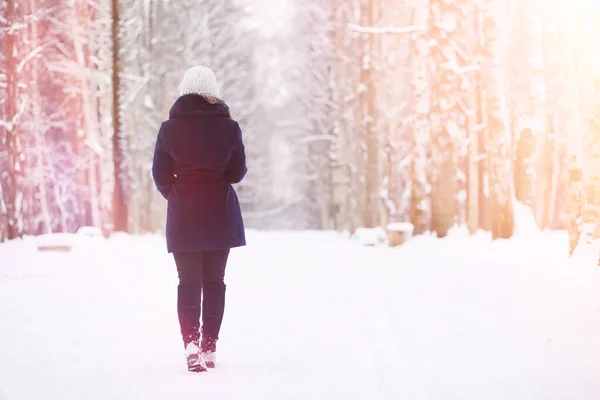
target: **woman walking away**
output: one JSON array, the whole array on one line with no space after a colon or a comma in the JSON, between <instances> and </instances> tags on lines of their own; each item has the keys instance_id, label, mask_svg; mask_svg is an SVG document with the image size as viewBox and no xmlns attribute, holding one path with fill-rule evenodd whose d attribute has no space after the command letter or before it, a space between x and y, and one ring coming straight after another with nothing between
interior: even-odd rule
<instances>
[{"instance_id":1,"label":"woman walking away","mask_svg":"<svg viewBox=\"0 0 600 400\"><path fill-rule=\"evenodd\" d=\"M168 201L166 229L167 248L169 253L173 253L179 278L177 308L179 320L189 371L202 372L209 368L214 368L216 347L224 311L226 286L224 282L225 269L230 249L245 245L245 233L238 199L232 185L241 181L247 172L244 147L240 128L237 122L231 118L227 105L219 99L218 85L214 73L207 68L199 66L187 70L180 86L180 96L171 108L168 120L162 123L157 137L152 172L157 188ZM202 327L200 332L200 318L202 314Z\"/></svg>"}]
</instances>

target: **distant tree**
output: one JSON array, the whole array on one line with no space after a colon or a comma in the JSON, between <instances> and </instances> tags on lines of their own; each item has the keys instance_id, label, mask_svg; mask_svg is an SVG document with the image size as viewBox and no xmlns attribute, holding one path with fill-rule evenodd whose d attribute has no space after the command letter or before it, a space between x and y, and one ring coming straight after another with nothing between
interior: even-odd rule
<instances>
[{"instance_id":1,"label":"distant tree","mask_svg":"<svg viewBox=\"0 0 600 400\"><path fill-rule=\"evenodd\" d=\"M7 2L0 2L0 121L5 121L6 95L6 80L7 78L5 73L6 69L6 39L8 23L5 17ZM3 182L7 177L5 173L0 173L0 242L6 241L8 226L6 196L3 190ZM6 171L8 158L6 145L7 141L7 133L4 124L0 124L0 171Z\"/></svg>"},{"instance_id":2,"label":"distant tree","mask_svg":"<svg viewBox=\"0 0 600 400\"><path fill-rule=\"evenodd\" d=\"M456 53L457 35L461 13L460 4L456 1L446 1L432 0L430 7L432 19L431 23L432 53L432 106L430 112L431 135L432 139L431 152L431 230L435 232L438 237L445 237L450 229L454 224L457 210L458 181L458 153L459 141L463 139L463 132L464 126L461 122L462 115L459 111L459 102L461 98L461 92L458 76L458 69L461 63Z\"/></svg>"},{"instance_id":3,"label":"distant tree","mask_svg":"<svg viewBox=\"0 0 600 400\"><path fill-rule=\"evenodd\" d=\"M121 33L120 4L119 0L111 0L112 24L111 28L112 36L112 102L113 132L112 147L113 153L114 177L113 208L112 206L114 231L128 231L127 185L127 164L126 151L127 145L126 134L123 129L121 122L121 81L120 77L121 69Z\"/></svg>"},{"instance_id":4,"label":"distant tree","mask_svg":"<svg viewBox=\"0 0 600 400\"><path fill-rule=\"evenodd\" d=\"M5 76L5 106L4 119L0 121L4 130L3 147L7 153L6 170L3 170L2 176L4 201L4 207L6 207L6 238L13 239L23 235L23 223L22 206L24 193L22 188L23 180L23 167L21 152L21 142L19 126L20 119L24 111L25 103L20 95L18 66L19 62L18 51L18 38L22 28L19 11L16 0L6 0L4 7L3 37L5 44L4 48Z\"/></svg>"},{"instance_id":5,"label":"distant tree","mask_svg":"<svg viewBox=\"0 0 600 400\"><path fill-rule=\"evenodd\" d=\"M417 33L417 37L413 40L411 50L411 65L413 73L412 81L412 93L413 99L411 112L413 121L411 131L414 142L410 172L411 195L410 200L410 221L414 226L414 234L421 234L429 229L430 218L429 179L427 172L430 164L428 155L432 131L429 117L431 110L431 71L429 67L430 48L429 41L429 30L431 22L430 4L429 0L422 0L414 7L414 25L423 28L423 32Z\"/></svg>"},{"instance_id":6,"label":"distant tree","mask_svg":"<svg viewBox=\"0 0 600 400\"><path fill-rule=\"evenodd\" d=\"M512 202L513 196L511 150L511 141L507 118L505 84L506 78L504 64L506 57L505 37L501 28L506 16L505 6L493 0L487 0L482 3L484 44L487 51L485 55L482 76L483 85L486 95L484 100L485 104L486 126L488 142L488 159L490 187L490 224L493 238L511 238L514 228L513 206Z\"/></svg>"},{"instance_id":7,"label":"distant tree","mask_svg":"<svg viewBox=\"0 0 600 400\"><path fill-rule=\"evenodd\" d=\"M358 117L354 111L358 103L356 91L359 87L358 80L360 65L360 56L354 51L359 33L349 28L349 24L356 23L354 17L358 4L358 0L342 2L333 2L333 29L332 38L333 50L338 56L334 58L332 69L333 80L332 95L333 110L332 115L334 122L333 134L334 138L332 165L332 191L335 227L339 230L347 230L353 233L357 226L353 216L356 211L357 204L355 195L357 169L355 163L355 148L360 145L353 136L358 127Z\"/></svg>"}]
</instances>

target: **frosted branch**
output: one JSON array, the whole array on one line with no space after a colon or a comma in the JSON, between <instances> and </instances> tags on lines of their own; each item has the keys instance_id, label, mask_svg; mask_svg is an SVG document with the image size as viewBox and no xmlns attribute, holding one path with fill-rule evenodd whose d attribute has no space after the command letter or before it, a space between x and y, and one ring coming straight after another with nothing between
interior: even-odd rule
<instances>
[{"instance_id":1,"label":"frosted branch","mask_svg":"<svg viewBox=\"0 0 600 400\"><path fill-rule=\"evenodd\" d=\"M460 66L455 63L448 62L441 65L439 66L444 69L448 69L457 74L464 74L472 72L476 72L480 70L480 66L476 65Z\"/></svg>"},{"instance_id":2,"label":"frosted branch","mask_svg":"<svg viewBox=\"0 0 600 400\"><path fill-rule=\"evenodd\" d=\"M466 61L470 61L468 55L455 40L450 39L448 42L450 45L461 58Z\"/></svg>"},{"instance_id":3,"label":"frosted branch","mask_svg":"<svg viewBox=\"0 0 600 400\"><path fill-rule=\"evenodd\" d=\"M459 73L464 73L475 72L481 70L480 65L469 65L460 67L462 66L455 67L454 72Z\"/></svg>"},{"instance_id":4,"label":"frosted branch","mask_svg":"<svg viewBox=\"0 0 600 400\"><path fill-rule=\"evenodd\" d=\"M426 30L424 27L416 25L411 26L399 27L366 27L351 23L349 23L348 26L351 30L361 33L376 34L405 34L417 32L425 32Z\"/></svg>"},{"instance_id":5,"label":"frosted branch","mask_svg":"<svg viewBox=\"0 0 600 400\"><path fill-rule=\"evenodd\" d=\"M288 202L277 207L272 208L268 210L262 211L249 211L244 213L245 216L249 218L263 218L276 215L281 213L288 208L293 206L302 201L301 197L296 199Z\"/></svg>"},{"instance_id":6,"label":"frosted branch","mask_svg":"<svg viewBox=\"0 0 600 400\"><path fill-rule=\"evenodd\" d=\"M297 141L298 144L303 143L308 143L320 141L328 141L332 142L336 141L336 137L332 135L324 134L322 135L313 135L305 137L302 138Z\"/></svg>"},{"instance_id":7,"label":"frosted branch","mask_svg":"<svg viewBox=\"0 0 600 400\"><path fill-rule=\"evenodd\" d=\"M0 120L0 126L1 126L5 129L10 132L12 132L14 128L18 123L20 119L24 113L27 107L27 101L23 101L19 104L19 108L17 112L10 121Z\"/></svg>"},{"instance_id":8,"label":"frosted branch","mask_svg":"<svg viewBox=\"0 0 600 400\"><path fill-rule=\"evenodd\" d=\"M5 32L9 35L14 35L18 33L18 31L25 30L27 27L27 25L23 23L13 23L12 25L6 28L5 27Z\"/></svg>"},{"instance_id":9,"label":"frosted branch","mask_svg":"<svg viewBox=\"0 0 600 400\"><path fill-rule=\"evenodd\" d=\"M21 73L25 65L43 51L44 47L45 46L39 46L34 49L25 57L21 60L17 66L17 72Z\"/></svg>"}]
</instances>

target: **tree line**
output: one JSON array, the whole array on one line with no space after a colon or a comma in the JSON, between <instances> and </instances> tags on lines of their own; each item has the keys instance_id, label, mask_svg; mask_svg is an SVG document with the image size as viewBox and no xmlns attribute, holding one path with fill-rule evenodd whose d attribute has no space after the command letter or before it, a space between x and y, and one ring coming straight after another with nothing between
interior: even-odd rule
<instances>
[{"instance_id":1,"label":"tree line","mask_svg":"<svg viewBox=\"0 0 600 400\"><path fill-rule=\"evenodd\" d=\"M270 1L264 0L73 0L6 0L0 3L0 240L51 232L70 232L89 224L109 231L145 232L163 229L166 204L153 187L150 168L157 130L177 96L178 83L188 66L203 64L215 70L225 99L244 131L249 168L248 178L237 187L248 227L263 229L333 229L353 232L360 227L386 227L390 222L411 221L417 234L431 231L443 238L455 224L491 231L495 238L511 237L514 227L513 208L516 200L530 207L541 228L564 228L568 222L564 212L570 159L589 163L598 128L598 56L591 55L585 41L600 38L598 13L556 0L418 0L401 2L389 0Z\"/></svg>"}]
</instances>

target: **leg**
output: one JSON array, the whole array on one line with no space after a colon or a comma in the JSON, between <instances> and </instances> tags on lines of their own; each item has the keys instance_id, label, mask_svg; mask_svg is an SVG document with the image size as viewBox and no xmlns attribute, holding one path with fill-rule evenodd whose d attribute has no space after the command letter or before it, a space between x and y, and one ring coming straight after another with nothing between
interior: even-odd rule
<instances>
[{"instance_id":1,"label":"leg","mask_svg":"<svg viewBox=\"0 0 600 400\"><path fill-rule=\"evenodd\" d=\"M201 307L201 299L203 279L203 253L175 253L174 256L177 268L179 278L177 308L181 331L185 347L192 342L197 344L199 341L199 330Z\"/></svg>"},{"instance_id":2,"label":"leg","mask_svg":"<svg viewBox=\"0 0 600 400\"><path fill-rule=\"evenodd\" d=\"M204 281L203 313L202 316L202 343L201 348L203 352L215 352L224 312L226 286L224 282L225 269L229 253L229 250L205 252L203 275Z\"/></svg>"}]
</instances>

